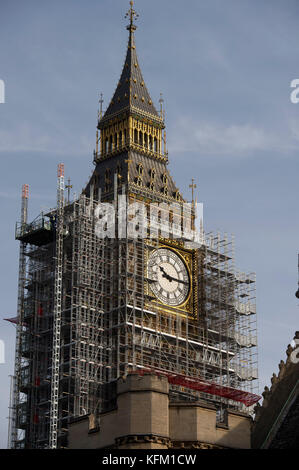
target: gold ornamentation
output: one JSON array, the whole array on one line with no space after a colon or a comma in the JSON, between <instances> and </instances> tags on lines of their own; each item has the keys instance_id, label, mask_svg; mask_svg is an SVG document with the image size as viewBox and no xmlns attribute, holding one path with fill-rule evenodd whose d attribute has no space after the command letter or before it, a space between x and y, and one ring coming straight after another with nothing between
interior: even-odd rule
<instances>
[{"instance_id":1,"label":"gold ornamentation","mask_svg":"<svg viewBox=\"0 0 299 470\"><path fill-rule=\"evenodd\" d=\"M184 303L176 307L172 307L159 301L158 299L151 296L148 282L145 286L145 294L149 295L153 298L145 304L150 310L152 303L157 307L161 306L161 311L171 314L175 314L179 313L182 317L188 317L193 319L197 319L198 309L197 303L198 295L198 290L197 281L196 283L194 273L196 273L198 268L197 262L194 251L189 249L184 248L184 243L178 240L159 238L159 244L153 240L147 240L148 249L146 251L145 261L146 263L146 267L145 278L147 275L147 263L149 258L149 254L152 249L167 248L172 250L177 253L179 257L183 259L188 271L190 282L190 288L188 296Z\"/></svg>"},{"instance_id":2,"label":"gold ornamentation","mask_svg":"<svg viewBox=\"0 0 299 470\"><path fill-rule=\"evenodd\" d=\"M128 12L126 13L125 18L130 18L130 23L127 27L131 34L135 29L136 31L136 26L134 23L134 19L138 20L137 19L139 16L136 12L133 7L134 6L134 2L131 0L130 3L130 8Z\"/></svg>"}]
</instances>

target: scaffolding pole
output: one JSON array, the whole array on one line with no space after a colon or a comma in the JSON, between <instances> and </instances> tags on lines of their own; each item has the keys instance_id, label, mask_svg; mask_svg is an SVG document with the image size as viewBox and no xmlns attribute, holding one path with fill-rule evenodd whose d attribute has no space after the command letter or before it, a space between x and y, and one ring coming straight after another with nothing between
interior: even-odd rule
<instances>
[{"instance_id":1,"label":"scaffolding pole","mask_svg":"<svg viewBox=\"0 0 299 470\"><path fill-rule=\"evenodd\" d=\"M49 447L54 450L57 446L59 410L59 391L60 369L61 330L62 298L63 255L63 239L64 217L64 164L58 164L57 199L56 226L56 257L54 295L53 343L52 354L52 366L51 389L50 429Z\"/></svg>"},{"instance_id":2,"label":"scaffolding pole","mask_svg":"<svg viewBox=\"0 0 299 470\"><path fill-rule=\"evenodd\" d=\"M15 364L14 375L11 380L11 386L13 387L11 408L10 413L11 418L9 428L10 435L8 439L8 448L15 448L18 440L18 424L17 415L20 402L20 389L21 369L22 363L21 346L24 316L24 293L26 273L26 258L25 254L26 250L26 244L22 241L20 242L19 263L18 290L18 295L17 314L18 320L16 324ZM21 225L23 226L27 223L28 213L28 208L29 186L26 184L22 186L21 211Z\"/></svg>"}]
</instances>

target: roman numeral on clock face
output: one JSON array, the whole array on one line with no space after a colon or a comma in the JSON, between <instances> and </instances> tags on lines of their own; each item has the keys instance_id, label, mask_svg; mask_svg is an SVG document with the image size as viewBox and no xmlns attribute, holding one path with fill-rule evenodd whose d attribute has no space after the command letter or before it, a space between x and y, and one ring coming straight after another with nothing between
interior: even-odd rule
<instances>
[{"instance_id":1,"label":"roman numeral on clock face","mask_svg":"<svg viewBox=\"0 0 299 470\"><path fill-rule=\"evenodd\" d=\"M183 259L173 250L166 248L161 248L152 252L149 258L148 265L148 278L150 281L150 289L159 301L167 305L177 306L185 302L189 294L190 288L190 282L188 269Z\"/></svg>"}]
</instances>

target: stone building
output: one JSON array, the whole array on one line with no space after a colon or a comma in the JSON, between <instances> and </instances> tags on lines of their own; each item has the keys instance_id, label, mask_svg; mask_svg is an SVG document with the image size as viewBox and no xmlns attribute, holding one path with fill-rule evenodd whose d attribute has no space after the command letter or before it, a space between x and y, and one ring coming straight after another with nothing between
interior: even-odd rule
<instances>
[{"instance_id":1,"label":"stone building","mask_svg":"<svg viewBox=\"0 0 299 470\"><path fill-rule=\"evenodd\" d=\"M166 377L147 373L142 376L135 374L130 374L124 379L120 378L117 383L117 399L115 408L98 416L84 416L76 420L70 425L69 434L69 448L100 449L222 449L232 448L239 449L249 449L251 445L251 433L252 419L248 414L232 409L227 409L225 417L220 421L217 415L217 408L203 400L192 402L172 401L169 394L169 385Z\"/></svg>"},{"instance_id":2,"label":"stone building","mask_svg":"<svg viewBox=\"0 0 299 470\"><path fill-rule=\"evenodd\" d=\"M294 348L289 344L286 351L287 357L286 361L280 360L278 376L274 373L271 379L271 388L265 387L263 394L263 400L262 405L255 406L256 411L252 436L252 447L264 449L299 449L299 350L298 346L299 342L299 332L297 331L294 338L297 343Z\"/></svg>"}]
</instances>

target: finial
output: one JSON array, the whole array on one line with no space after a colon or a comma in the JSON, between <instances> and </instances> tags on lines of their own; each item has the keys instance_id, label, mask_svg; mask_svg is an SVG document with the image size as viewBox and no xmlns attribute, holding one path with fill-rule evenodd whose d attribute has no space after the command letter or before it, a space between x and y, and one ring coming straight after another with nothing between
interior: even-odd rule
<instances>
[{"instance_id":1,"label":"finial","mask_svg":"<svg viewBox=\"0 0 299 470\"><path fill-rule=\"evenodd\" d=\"M163 104L164 102L163 95L164 94L160 93L160 97L159 101L160 105L160 113L162 119L163 117Z\"/></svg>"},{"instance_id":2,"label":"finial","mask_svg":"<svg viewBox=\"0 0 299 470\"><path fill-rule=\"evenodd\" d=\"M134 23L134 19L138 20L137 19L139 16L136 12L133 7L134 6L134 2L131 0L130 3L130 8L128 12L126 13L125 18L130 18L130 25L127 26L127 29L132 33L137 28L135 24Z\"/></svg>"},{"instance_id":3,"label":"finial","mask_svg":"<svg viewBox=\"0 0 299 470\"><path fill-rule=\"evenodd\" d=\"M188 187L192 189L192 202L194 205L194 189L198 188L197 187L197 186L194 182L194 178L192 178L192 184Z\"/></svg>"},{"instance_id":4,"label":"finial","mask_svg":"<svg viewBox=\"0 0 299 470\"><path fill-rule=\"evenodd\" d=\"M104 102L103 97L103 93L101 93L99 102L100 106L100 108L98 114L98 120L101 120L102 119L103 109L103 104Z\"/></svg>"}]
</instances>

